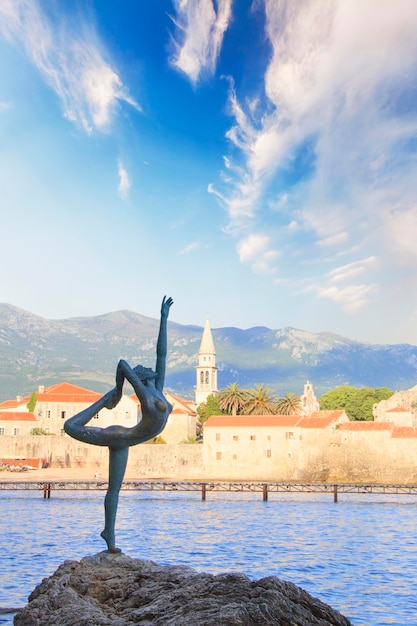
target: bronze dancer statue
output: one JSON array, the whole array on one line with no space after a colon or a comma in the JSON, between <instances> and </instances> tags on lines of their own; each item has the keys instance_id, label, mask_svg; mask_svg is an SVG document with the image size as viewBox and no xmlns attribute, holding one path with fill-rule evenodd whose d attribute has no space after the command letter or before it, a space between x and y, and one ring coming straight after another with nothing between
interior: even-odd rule
<instances>
[{"instance_id":1,"label":"bronze dancer statue","mask_svg":"<svg viewBox=\"0 0 417 626\"><path fill-rule=\"evenodd\" d=\"M100 536L106 541L109 553L122 552L115 545L115 522L120 490L126 469L129 447L153 439L164 429L172 407L163 394L167 349L167 320L173 300L164 296L161 307L160 325L156 351L156 363L155 372L150 368L146 368L139 365L133 368L123 359L118 364L116 374L116 386L89 407L67 420L64 425L65 432L77 440L96 445L109 447L109 482L104 504L105 510L105 527ZM123 386L125 378L131 384L141 404L142 420L132 427L113 425L105 428L85 426L102 408L113 409L121 399Z\"/></svg>"}]
</instances>

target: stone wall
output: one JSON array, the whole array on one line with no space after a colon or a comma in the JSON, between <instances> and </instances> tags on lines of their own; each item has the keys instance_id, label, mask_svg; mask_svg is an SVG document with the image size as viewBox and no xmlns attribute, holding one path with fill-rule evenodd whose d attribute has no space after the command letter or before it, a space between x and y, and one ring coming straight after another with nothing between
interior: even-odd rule
<instances>
[{"instance_id":1,"label":"stone wall","mask_svg":"<svg viewBox=\"0 0 417 626\"><path fill-rule=\"evenodd\" d=\"M227 456L217 460L207 444L189 444L167 445L141 444L130 449L128 465L128 475L139 479L210 480L249 480L286 482L291 481L309 482L314 481L344 482L417 483L417 438L391 437L389 431L363 433L337 430L329 432L323 431L303 433L303 438L282 441L280 447L276 445L271 446L271 457L267 457L262 450L254 455L247 452L234 460ZM91 470L91 479L97 471L103 478L108 473L108 451L106 447L83 444L66 436L1 436L0 441L0 458L15 458L40 459L46 461L51 467L84 468Z\"/></svg>"},{"instance_id":2,"label":"stone wall","mask_svg":"<svg viewBox=\"0 0 417 626\"><path fill-rule=\"evenodd\" d=\"M0 458L9 459L40 459L46 462L50 467L75 468L85 468L91 471L91 479L97 473L104 477L108 471L108 451L107 447L84 444L65 435L63 436L4 436L0 437ZM143 444L130 448L127 472L131 475L140 478L192 479L196 478L201 479L204 474L202 462L202 444L159 445L151 444Z\"/></svg>"}]
</instances>

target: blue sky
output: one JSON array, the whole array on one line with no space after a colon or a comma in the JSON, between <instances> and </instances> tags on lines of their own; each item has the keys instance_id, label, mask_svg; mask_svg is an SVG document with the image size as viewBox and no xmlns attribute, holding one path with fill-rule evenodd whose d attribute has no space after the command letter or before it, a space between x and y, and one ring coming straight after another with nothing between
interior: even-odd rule
<instances>
[{"instance_id":1,"label":"blue sky","mask_svg":"<svg viewBox=\"0 0 417 626\"><path fill-rule=\"evenodd\" d=\"M176 302L170 318L178 323L203 325L207 315L212 327L290 326L314 332L330 331L369 343L417 343L417 3L413 0L316 0L310 1L250 0L96 0L0 0L0 169L2 229L0 252L1 299L49 319L95 315L125 308L158 318L161 295L171 294Z\"/></svg>"}]
</instances>

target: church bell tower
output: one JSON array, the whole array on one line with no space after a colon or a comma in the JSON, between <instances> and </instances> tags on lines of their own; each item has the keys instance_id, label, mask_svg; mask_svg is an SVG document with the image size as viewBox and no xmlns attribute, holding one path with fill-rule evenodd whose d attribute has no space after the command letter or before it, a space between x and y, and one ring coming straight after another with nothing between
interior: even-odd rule
<instances>
[{"instance_id":1,"label":"church bell tower","mask_svg":"<svg viewBox=\"0 0 417 626\"><path fill-rule=\"evenodd\" d=\"M195 400L197 406L203 402L205 402L210 394L217 393L217 378L216 355L211 331L208 319L206 319L205 327L203 333L198 356L198 366L196 366L196 377Z\"/></svg>"}]
</instances>

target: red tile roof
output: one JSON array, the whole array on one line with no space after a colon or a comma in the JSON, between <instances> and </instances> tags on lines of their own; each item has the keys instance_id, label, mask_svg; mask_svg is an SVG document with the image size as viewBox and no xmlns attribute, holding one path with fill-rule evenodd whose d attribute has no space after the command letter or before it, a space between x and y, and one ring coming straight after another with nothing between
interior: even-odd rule
<instances>
[{"instance_id":1,"label":"red tile roof","mask_svg":"<svg viewBox=\"0 0 417 626\"><path fill-rule=\"evenodd\" d=\"M396 408L389 409L385 412L410 412L410 409L408 409L404 407L394 407Z\"/></svg>"},{"instance_id":2,"label":"red tile roof","mask_svg":"<svg viewBox=\"0 0 417 626\"><path fill-rule=\"evenodd\" d=\"M402 427L397 426L393 428L393 430L391 436L395 438L417 438L417 428L410 427L406 427L402 426Z\"/></svg>"},{"instance_id":3,"label":"red tile roof","mask_svg":"<svg viewBox=\"0 0 417 626\"><path fill-rule=\"evenodd\" d=\"M10 411L6 412L0 412L0 421L37 421L36 417L32 413L24 412L13 412Z\"/></svg>"},{"instance_id":4,"label":"red tile roof","mask_svg":"<svg viewBox=\"0 0 417 626\"><path fill-rule=\"evenodd\" d=\"M1 403L0 404L0 411L3 407L4 409L8 408L12 408L17 407L18 404L22 404L23 402L23 400L19 402L16 400L7 400Z\"/></svg>"},{"instance_id":5,"label":"red tile roof","mask_svg":"<svg viewBox=\"0 0 417 626\"><path fill-rule=\"evenodd\" d=\"M185 400L166 391L164 394L168 401L172 404L174 408L172 412L175 413L194 415L196 414L195 408L195 404L191 401Z\"/></svg>"},{"instance_id":6,"label":"red tile roof","mask_svg":"<svg viewBox=\"0 0 417 626\"><path fill-rule=\"evenodd\" d=\"M36 392L38 402L51 403L79 403L90 404L98 400L103 394L66 382L62 382L50 386L44 389L43 393ZM164 394L174 407L173 413L195 415L195 404L191 401L182 399L169 393ZM7 400L0 404L0 412L2 408L7 409L15 408L19 405L26 404L29 400L32 394L28 394L19 401L15 400ZM135 393L128 396L139 405L141 404Z\"/></svg>"},{"instance_id":7,"label":"red tile roof","mask_svg":"<svg viewBox=\"0 0 417 626\"><path fill-rule=\"evenodd\" d=\"M338 419L345 413L344 410L318 410L320 411L315 411L306 419L322 419L326 420L330 418L334 419Z\"/></svg>"},{"instance_id":8,"label":"red tile roof","mask_svg":"<svg viewBox=\"0 0 417 626\"><path fill-rule=\"evenodd\" d=\"M216 416L211 416L204 426L217 427L223 426L228 427L232 426L247 427L275 427L279 426L286 427L316 428L321 429L340 419L345 414L343 410L335 410L331 411L315 411L310 416L290 415L270 415L266 416L254 415L245 416L241 415L237 416L224 415Z\"/></svg>"},{"instance_id":9,"label":"red tile roof","mask_svg":"<svg viewBox=\"0 0 417 626\"><path fill-rule=\"evenodd\" d=\"M385 422L363 421L350 421L340 425L340 430L359 431L363 432L378 431L391 431L394 426L391 422Z\"/></svg>"},{"instance_id":10,"label":"red tile roof","mask_svg":"<svg viewBox=\"0 0 417 626\"><path fill-rule=\"evenodd\" d=\"M103 394L65 382L61 383L58 383L45 389L43 393L36 392L37 398L39 402L52 402L81 403L91 403L99 399Z\"/></svg>"},{"instance_id":11,"label":"red tile roof","mask_svg":"<svg viewBox=\"0 0 417 626\"><path fill-rule=\"evenodd\" d=\"M344 410L325 410L321 411L317 411L313 412L310 416L306 416L301 418L298 425L303 428L324 428L328 426L334 422L340 419L344 414Z\"/></svg>"}]
</instances>

